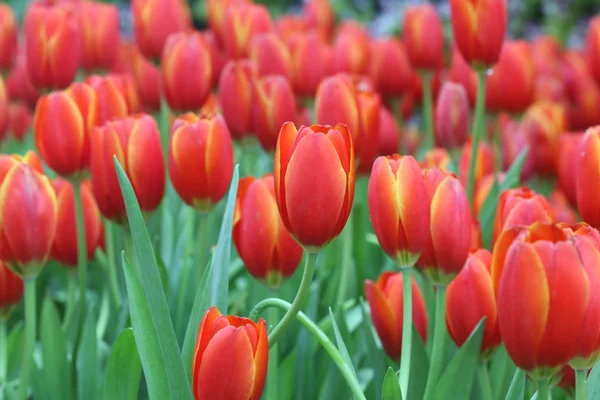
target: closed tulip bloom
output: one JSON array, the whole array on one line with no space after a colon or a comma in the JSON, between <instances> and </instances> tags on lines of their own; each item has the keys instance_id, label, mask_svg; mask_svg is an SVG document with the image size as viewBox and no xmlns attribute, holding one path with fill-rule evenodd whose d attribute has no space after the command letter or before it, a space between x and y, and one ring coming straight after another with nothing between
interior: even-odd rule
<instances>
[{"instance_id":1,"label":"closed tulip bloom","mask_svg":"<svg viewBox=\"0 0 600 400\"><path fill-rule=\"evenodd\" d=\"M496 301L491 274L491 254L488 250L482 249L469 255L463 269L448 286L447 291L446 320L449 334L458 347L462 346L482 318L486 318L480 353L484 359L488 358L501 342L499 327L497 323L497 312Z\"/></svg>"},{"instance_id":2,"label":"closed tulip bloom","mask_svg":"<svg viewBox=\"0 0 600 400\"><path fill-rule=\"evenodd\" d=\"M0 70L7 70L11 68L16 57L17 51L17 32L18 28L17 24L17 20L13 10L10 5L2 3L4 4L0 4L0 48L3 50L0 53Z\"/></svg>"},{"instance_id":3,"label":"closed tulip bloom","mask_svg":"<svg viewBox=\"0 0 600 400\"><path fill-rule=\"evenodd\" d=\"M589 71L598 83L600 84L600 16L596 16L590 20L586 38L586 51Z\"/></svg>"},{"instance_id":4,"label":"closed tulip bloom","mask_svg":"<svg viewBox=\"0 0 600 400\"><path fill-rule=\"evenodd\" d=\"M219 101L225 121L233 138L239 139L246 135L252 131L252 113L254 102L253 98L254 94L252 83L254 72L252 65L249 60L242 60L238 61L232 60L226 64L221 74L219 81Z\"/></svg>"},{"instance_id":5,"label":"closed tulip bloom","mask_svg":"<svg viewBox=\"0 0 600 400\"><path fill-rule=\"evenodd\" d=\"M227 54L230 58L237 59L243 58L247 56L249 52L249 44L253 38L259 34L271 31L273 27L270 15L267 9L263 5L247 4L235 4L225 10L225 16L223 28L223 46Z\"/></svg>"},{"instance_id":6,"label":"closed tulip bloom","mask_svg":"<svg viewBox=\"0 0 600 400\"><path fill-rule=\"evenodd\" d=\"M0 262L0 320L8 318L23 296L24 288L22 279L8 268L4 263Z\"/></svg>"},{"instance_id":7,"label":"closed tulip bloom","mask_svg":"<svg viewBox=\"0 0 600 400\"><path fill-rule=\"evenodd\" d=\"M206 13L208 25L216 35L221 44L223 41L223 28L227 9L238 4L247 4L249 0L206 0Z\"/></svg>"},{"instance_id":8,"label":"closed tulip bloom","mask_svg":"<svg viewBox=\"0 0 600 400\"><path fill-rule=\"evenodd\" d=\"M583 220L596 228L600 228L600 189L598 189L598 183L600 183L600 127L592 127L586 131L581 142L579 156L577 157L576 184L576 188L577 206Z\"/></svg>"},{"instance_id":9,"label":"closed tulip bloom","mask_svg":"<svg viewBox=\"0 0 600 400\"><path fill-rule=\"evenodd\" d=\"M271 287L278 287L294 273L302 257L302 249L289 234L286 230L280 217L275 198L273 176L269 174L262 178L246 177L241 179L236 202L236 214L234 218L233 233L233 240L237 250L248 271L255 277Z\"/></svg>"},{"instance_id":10,"label":"closed tulip bloom","mask_svg":"<svg viewBox=\"0 0 600 400\"><path fill-rule=\"evenodd\" d=\"M80 35L78 19L72 6L68 4L48 5L42 2L33 2L28 8L25 17L25 43L27 72L33 86L39 89L61 89L66 87L74 80L79 64Z\"/></svg>"},{"instance_id":11,"label":"closed tulip bloom","mask_svg":"<svg viewBox=\"0 0 600 400\"><path fill-rule=\"evenodd\" d=\"M429 4L413 6L407 7L404 14L403 31L403 37L409 58L414 68L428 70L435 70L439 68L443 65L444 42L442 24L439 16L435 8Z\"/></svg>"},{"instance_id":12,"label":"closed tulip bloom","mask_svg":"<svg viewBox=\"0 0 600 400\"><path fill-rule=\"evenodd\" d=\"M105 217L117 222L123 222L126 216L126 211L113 159L115 155L131 182L133 189L142 211L148 213L154 211L161 202L165 187L165 173L163 152L161 147L159 131L155 121L152 117L146 114L140 114L133 117L115 119L99 127L95 128L91 136L91 173L93 193L100 210Z\"/></svg>"},{"instance_id":13,"label":"closed tulip bloom","mask_svg":"<svg viewBox=\"0 0 600 400\"><path fill-rule=\"evenodd\" d=\"M225 194L229 186L233 171L233 148L230 134L221 115L199 116L189 113L181 117L174 122L171 132L169 151L169 174L174 188L184 202L201 212L209 212Z\"/></svg>"},{"instance_id":14,"label":"closed tulip bloom","mask_svg":"<svg viewBox=\"0 0 600 400\"><path fill-rule=\"evenodd\" d=\"M57 216L57 233L52 246L51 256L65 266L73 268L77 266L78 258L77 235L75 212L75 203L74 192L72 184L63 179L59 178L51 182L56 194L58 207ZM88 261L92 259L95 251L99 243L102 230L99 210L93 195L89 181L85 181L80 186L85 228L86 252Z\"/></svg>"},{"instance_id":15,"label":"closed tulip bloom","mask_svg":"<svg viewBox=\"0 0 600 400\"><path fill-rule=\"evenodd\" d=\"M493 242L495 243L499 236L504 231L520 225L527 226L535 222L554 222L554 217L552 208L546 198L530 189L526 187L505 190L500 196L494 222L493 235Z\"/></svg>"},{"instance_id":16,"label":"closed tulip bloom","mask_svg":"<svg viewBox=\"0 0 600 400\"><path fill-rule=\"evenodd\" d=\"M497 62L502 48L507 22L507 0L478 0L472 1L450 0L453 35L462 55L469 64L478 65L485 67L491 66Z\"/></svg>"},{"instance_id":17,"label":"closed tulip bloom","mask_svg":"<svg viewBox=\"0 0 600 400\"><path fill-rule=\"evenodd\" d=\"M152 111L160 110L161 87L160 89L160 69L144 57L136 47L131 61L132 65L132 73L140 98L145 109Z\"/></svg>"},{"instance_id":18,"label":"closed tulip bloom","mask_svg":"<svg viewBox=\"0 0 600 400\"><path fill-rule=\"evenodd\" d=\"M132 4L133 26L136 42L143 55L148 58L156 60L160 58L167 39L171 34L188 30L191 26L191 18L190 11L185 1L181 0L133 0Z\"/></svg>"},{"instance_id":19,"label":"closed tulip bloom","mask_svg":"<svg viewBox=\"0 0 600 400\"><path fill-rule=\"evenodd\" d=\"M295 92L301 96L314 96L320 83L329 73L332 68L333 59L333 53L327 44L322 41L316 32L310 32L308 33L296 34L291 37L288 43L291 59L290 63L291 73L291 79Z\"/></svg>"},{"instance_id":20,"label":"closed tulip bloom","mask_svg":"<svg viewBox=\"0 0 600 400\"><path fill-rule=\"evenodd\" d=\"M518 367L537 378L549 378L567 364L576 354L580 344L577 338L582 329L590 299L590 282L575 244L561 228L555 225L536 222L528 228L515 228L504 233L494 248L492 266L492 274L497 295L498 315L501 336L509 355Z\"/></svg>"},{"instance_id":21,"label":"closed tulip bloom","mask_svg":"<svg viewBox=\"0 0 600 400\"><path fill-rule=\"evenodd\" d=\"M24 52L21 52L17 57L14 65L6 77L5 83L8 96L12 101L20 100L26 103L29 108L34 109L40 96L39 90L34 87L28 75L26 63L26 58Z\"/></svg>"},{"instance_id":22,"label":"closed tulip bloom","mask_svg":"<svg viewBox=\"0 0 600 400\"><path fill-rule=\"evenodd\" d=\"M398 151L398 144L401 139L401 130L392 112L387 107L382 105L379 110L379 148L378 152L383 155L386 156L394 154Z\"/></svg>"},{"instance_id":23,"label":"closed tulip bloom","mask_svg":"<svg viewBox=\"0 0 600 400\"><path fill-rule=\"evenodd\" d=\"M97 98L96 105L96 119L95 126L101 126L113 119L126 117L129 113L128 105L124 93L123 93L121 84L114 74L101 77L99 76L90 76L84 81L94 89Z\"/></svg>"},{"instance_id":24,"label":"closed tulip bloom","mask_svg":"<svg viewBox=\"0 0 600 400\"><path fill-rule=\"evenodd\" d=\"M284 77L279 75L272 75L257 80L254 85L253 130L264 150L269 151L275 149L280 129L285 122L294 121L296 114L296 104L294 94L288 80Z\"/></svg>"},{"instance_id":25,"label":"closed tulip bloom","mask_svg":"<svg viewBox=\"0 0 600 400\"><path fill-rule=\"evenodd\" d=\"M413 157L393 155L386 157L378 157L374 164L369 181L368 190L369 214L374 231L383 250L401 267L411 267L427 244L429 238L430 202L427 192L423 172Z\"/></svg>"},{"instance_id":26,"label":"closed tulip bloom","mask_svg":"<svg viewBox=\"0 0 600 400\"><path fill-rule=\"evenodd\" d=\"M356 26L355 28L342 30L336 38L333 47L333 58L335 71L340 72L360 75L367 73L369 65L369 37L367 32L360 26Z\"/></svg>"},{"instance_id":27,"label":"closed tulip bloom","mask_svg":"<svg viewBox=\"0 0 600 400\"><path fill-rule=\"evenodd\" d=\"M29 130L32 125L32 117L31 113L29 109L25 104L21 102L11 103L8 110L9 116L9 130L12 134L15 139L21 142L24 140L25 136Z\"/></svg>"},{"instance_id":28,"label":"closed tulip bloom","mask_svg":"<svg viewBox=\"0 0 600 400\"><path fill-rule=\"evenodd\" d=\"M483 177L495 171L495 154L493 149L489 144L484 141L479 142L479 147L475 164L475 185L476 187ZM472 141L469 137L463 147L463 150L458 164L460 180L465 187L469 177L469 168L470 164Z\"/></svg>"},{"instance_id":29,"label":"closed tulip bloom","mask_svg":"<svg viewBox=\"0 0 600 400\"><path fill-rule=\"evenodd\" d=\"M561 150L557 152L558 156L557 167L557 177L558 185L568 199L571 205L576 206L577 202L576 194L577 188L577 180L576 176L581 143L584 135L584 132L564 132L560 134L558 141L558 148Z\"/></svg>"},{"instance_id":30,"label":"closed tulip bloom","mask_svg":"<svg viewBox=\"0 0 600 400\"><path fill-rule=\"evenodd\" d=\"M233 316L223 316L214 305L206 312L199 326L193 358L192 373L192 386L195 400L231 399L260 400L266 379L268 360L268 339L266 322L261 318L257 324L248 318Z\"/></svg>"},{"instance_id":31,"label":"closed tulip bloom","mask_svg":"<svg viewBox=\"0 0 600 400\"><path fill-rule=\"evenodd\" d=\"M169 37L164 46L162 57L162 80L165 97L171 109L182 112L199 109L209 95L212 85L212 69L210 51L207 43L201 34L197 32L186 33L180 32Z\"/></svg>"},{"instance_id":32,"label":"closed tulip bloom","mask_svg":"<svg viewBox=\"0 0 600 400\"><path fill-rule=\"evenodd\" d=\"M466 142L469 126L470 112L467 94L463 86L450 82L445 82L442 87L435 109L435 133L436 145L447 147L455 147L460 146Z\"/></svg>"},{"instance_id":33,"label":"closed tulip bloom","mask_svg":"<svg viewBox=\"0 0 600 400\"><path fill-rule=\"evenodd\" d=\"M447 79L450 81L460 84L465 89L468 96L470 106L475 107L477 86L478 86L476 72L467 63L456 46L453 46L450 67L449 67Z\"/></svg>"},{"instance_id":34,"label":"closed tulip bloom","mask_svg":"<svg viewBox=\"0 0 600 400\"><path fill-rule=\"evenodd\" d=\"M370 46L370 64L369 73L381 95L399 95L411 86L412 73L412 69L404 46L400 40L389 37L372 40Z\"/></svg>"},{"instance_id":35,"label":"closed tulip bloom","mask_svg":"<svg viewBox=\"0 0 600 400\"><path fill-rule=\"evenodd\" d=\"M83 2L80 7L81 29L81 43L82 47L81 62L82 68L88 71L95 70L107 70L111 68L116 58L117 52L110 50L119 46L120 37L119 16L119 12L116 5L99 2Z\"/></svg>"},{"instance_id":36,"label":"closed tulip bloom","mask_svg":"<svg viewBox=\"0 0 600 400\"><path fill-rule=\"evenodd\" d=\"M350 213L354 197L355 178L354 155L351 135L347 127L341 123L335 126L314 125L297 130L293 123L287 122L281 129L276 149L274 172L276 198L281 217L289 233L309 252L316 252L337 237L345 225Z\"/></svg>"},{"instance_id":37,"label":"closed tulip bloom","mask_svg":"<svg viewBox=\"0 0 600 400\"><path fill-rule=\"evenodd\" d=\"M403 274L387 271L380 275L376 283L365 279L364 286L365 295L371 311L371 319L387 355L395 361L399 361L401 356L404 306L403 287ZM411 280L412 290L412 320L423 343L427 341L427 333L428 317L423 296L413 276Z\"/></svg>"},{"instance_id":38,"label":"closed tulip bloom","mask_svg":"<svg viewBox=\"0 0 600 400\"><path fill-rule=\"evenodd\" d=\"M335 26L335 13L329 0L312 0L304 2L303 12L308 28L316 30L324 41L328 41L331 39Z\"/></svg>"},{"instance_id":39,"label":"closed tulip bloom","mask_svg":"<svg viewBox=\"0 0 600 400\"><path fill-rule=\"evenodd\" d=\"M290 53L287 46L283 42L274 32L267 32L255 36L250 43L249 57L254 65L259 76L272 75L280 75L286 78L290 78Z\"/></svg>"}]
</instances>

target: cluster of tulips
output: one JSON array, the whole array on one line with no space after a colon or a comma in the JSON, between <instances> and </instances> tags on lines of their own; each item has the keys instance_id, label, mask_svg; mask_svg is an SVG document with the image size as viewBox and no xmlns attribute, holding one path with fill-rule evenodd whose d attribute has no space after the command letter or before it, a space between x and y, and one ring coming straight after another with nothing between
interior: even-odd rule
<instances>
[{"instance_id":1,"label":"cluster of tulips","mask_svg":"<svg viewBox=\"0 0 600 400\"><path fill-rule=\"evenodd\" d=\"M507 398L524 399L526 374L537 387L537 400L547 400L556 385L584 400L588 375L600 357L600 146L600 16L590 21L585 49L563 49L553 37L543 36L532 41L506 40L507 0L450 0L452 41L448 42L439 13L429 4L405 7L400 37L373 37L356 21L337 22L329 0L309 0L300 13L272 19L268 9L249 0L206 0L209 30L194 31L187 3L179 0L133 0L133 42L122 38L117 6L99 2L38 0L27 6L21 32L10 5L0 6L0 136L5 149L18 146L22 154L0 154L0 394L20 400L36 394L31 372L41 367L34 357L37 336L36 279L50 260L68 268L69 297L62 326L77 325L67 359L83 375L79 354L86 345L85 317L90 311L88 266L97 258L105 259L115 311L128 304L150 398L261 399L269 365L279 355L276 344L296 318L315 336L333 359L355 399L367 398L336 327L336 344L302 311L321 255L339 235L359 238L357 246L378 245L397 268L377 277L358 276L370 315L380 346L396 367L375 390L386 399L447 399L458 369L478 373L482 399L501 398L489 380L490 360L502 350L518 368ZM171 204L189 206L191 226L199 225L196 255L172 285L178 294L174 310L169 311L164 292L143 304L151 316L175 312L175 328L169 320L169 333L185 322L185 293L213 291L199 318L188 318L196 345L170 354L163 335L158 361L175 356L188 374L180 381L164 361L166 384L159 382L156 364L143 347L149 341L133 283L146 285L156 271L144 263L146 251L135 217L167 213ZM228 190L235 197L226 210L223 225L248 273L268 288L278 288L294 275L304 255L302 278L292 303L264 296L247 318L228 314L213 283L218 281L208 224ZM25 335L19 379L8 382L6 332L24 295ZM413 385L415 341L432 344L424 387ZM342 257L334 261L342 271L339 299L346 301L352 250L342 239ZM129 302L123 302L117 250L126 250L123 258ZM446 366L446 331L459 349L455 365ZM259 320L260 313L271 306L286 310L282 318ZM424 291L435 292L435 312L426 305ZM356 192L360 197L366 213L352 212ZM209 279L193 282L193 269L207 272ZM474 387L472 378L466 386L465 399ZM364 227L365 232L352 232L352 224ZM235 162L243 164L239 181ZM352 223L364 217L371 225ZM539 182L553 182L548 191ZM114 239L117 231L127 239Z\"/></svg>"}]
</instances>

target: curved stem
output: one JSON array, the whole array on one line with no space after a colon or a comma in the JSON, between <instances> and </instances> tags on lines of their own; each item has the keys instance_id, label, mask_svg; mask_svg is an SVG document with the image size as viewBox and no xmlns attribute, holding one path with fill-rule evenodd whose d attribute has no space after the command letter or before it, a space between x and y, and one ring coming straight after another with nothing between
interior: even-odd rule
<instances>
[{"instance_id":1,"label":"curved stem","mask_svg":"<svg viewBox=\"0 0 600 400\"><path fill-rule=\"evenodd\" d=\"M121 298L119 285L117 276L117 272L115 260L114 231L113 223L107 219L104 224L105 237L106 247L107 267L109 275L109 279L110 289L116 309L120 309L121 305Z\"/></svg>"},{"instance_id":2,"label":"curved stem","mask_svg":"<svg viewBox=\"0 0 600 400\"><path fill-rule=\"evenodd\" d=\"M269 351L266 397L267 400L278 400L278 373L279 355L278 353L279 349L278 344L275 344ZM268 324L271 325L275 323L279 316L279 311L275 306L269 310L268 317ZM277 297L277 292L275 289L273 295Z\"/></svg>"},{"instance_id":3,"label":"curved stem","mask_svg":"<svg viewBox=\"0 0 600 400\"><path fill-rule=\"evenodd\" d=\"M549 400L549 381L551 381L547 378L545 379L541 379L537 381L538 395L537 400Z\"/></svg>"},{"instance_id":4,"label":"curved stem","mask_svg":"<svg viewBox=\"0 0 600 400\"><path fill-rule=\"evenodd\" d=\"M469 203L472 209L473 202L474 185L476 161L479 148L479 144L484 128L483 124L485 115L485 86L486 70L482 69L477 71L478 77L478 87L476 104L473 127L472 130L472 138L470 160L467 185L467 195Z\"/></svg>"},{"instance_id":5,"label":"curved stem","mask_svg":"<svg viewBox=\"0 0 600 400\"><path fill-rule=\"evenodd\" d=\"M487 362L482 360L478 368L478 375L479 381L483 396L483 400L493 400L493 396Z\"/></svg>"},{"instance_id":6,"label":"curved stem","mask_svg":"<svg viewBox=\"0 0 600 400\"><path fill-rule=\"evenodd\" d=\"M75 308L76 300L76 279L75 272L71 269L67 269L67 277L68 293L65 317L62 325L63 329L67 329L72 322L73 317Z\"/></svg>"},{"instance_id":7,"label":"curved stem","mask_svg":"<svg viewBox=\"0 0 600 400\"><path fill-rule=\"evenodd\" d=\"M586 398L586 390L587 370L584 369L582 370L577 369L579 370L575 370L576 384L576 400L585 400Z\"/></svg>"},{"instance_id":8,"label":"curved stem","mask_svg":"<svg viewBox=\"0 0 600 400\"><path fill-rule=\"evenodd\" d=\"M25 336L24 351L18 393L16 398L19 400L26 400L31 377L31 372L33 364L33 353L35 344L36 330L36 279L31 277L24 280L25 290Z\"/></svg>"},{"instance_id":9,"label":"curved stem","mask_svg":"<svg viewBox=\"0 0 600 400\"><path fill-rule=\"evenodd\" d=\"M7 354L8 350L7 343L7 322L6 318L0 318L0 387L4 386L7 380ZM0 390L0 395L4 394Z\"/></svg>"},{"instance_id":10,"label":"curved stem","mask_svg":"<svg viewBox=\"0 0 600 400\"><path fill-rule=\"evenodd\" d=\"M428 150L434 147L434 139L433 116L432 84L432 72L422 72L423 92L423 112L424 122L426 133L426 137L425 148Z\"/></svg>"},{"instance_id":11,"label":"curved stem","mask_svg":"<svg viewBox=\"0 0 600 400\"><path fill-rule=\"evenodd\" d=\"M299 311L293 315L321 344L335 363L355 398L361 400L367 400L362 391L358 382L349 366L345 362L343 357L335 345L318 327L311 319L306 316L303 312ZM290 311L293 309L294 305L280 299L274 298L270 298L262 301L257 304L252 311L251 315L255 319L261 312L270 307L277 307L286 311L286 316L290 315ZM271 339L268 340L270 345Z\"/></svg>"},{"instance_id":12,"label":"curved stem","mask_svg":"<svg viewBox=\"0 0 600 400\"><path fill-rule=\"evenodd\" d=\"M87 286L88 282L87 259L87 252L85 226L84 220L83 207L81 196L81 188L78 183L73 184L76 219L77 245L78 267L80 292L79 303L81 311L81 320L83 321L86 313L87 303Z\"/></svg>"},{"instance_id":13,"label":"curved stem","mask_svg":"<svg viewBox=\"0 0 600 400\"><path fill-rule=\"evenodd\" d=\"M402 396L405 400L408 395L408 390L410 370L411 358L412 330L412 285L411 268L404 267L400 270L402 271L403 287L403 319L402 340L400 369L400 385Z\"/></svg>"},{"instance_id":14,"label":"curved stem","mask_svg":"<svg viewBox=\"0 0 600 400\"><path fill-rule=\"evenodd\" d=\"M268 339L270 348L274 346L280 338L284 331L291 323L298 313L303 305L309 292L313 277L318 253L306 253L306 263L299 289L293 302L283 317L278 324L269 335ZM260 313L257 309L261 302L252 310L251 315L257 315L256 312Z\"/></svg>"},{"instance_id":15,"label":"curved stem","mask_svg":"<svg viewBox=\"0 0 600 400\"><path fill-rule=\"evenodd\" d=\"M446 285L436 285L437 292L436 295L435 322L433 344L431 360L429 374L427 380L424 399L427 400L433 399L434 390L442 371L442 361L446 350L444 333L446 328L445 316L446 300Z\"/></svg>"}]
</instances>

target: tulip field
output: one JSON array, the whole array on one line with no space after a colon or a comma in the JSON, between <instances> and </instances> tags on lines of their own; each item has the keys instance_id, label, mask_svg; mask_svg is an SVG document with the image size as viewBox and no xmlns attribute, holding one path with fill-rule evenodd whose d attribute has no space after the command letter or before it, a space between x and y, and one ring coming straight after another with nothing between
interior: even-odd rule
<instances>
[{"instance_id":1,"label":"tulip field","mask_svg":"<svg viewBox=\"0 0 600 400\"><path fill-rule=\"evenodd\" d=\"M140 0L108 2L93 0L16 0L0 3L0 400L367 400L600 400L600 4L593 0L553 1L470 0L427 1L347 0Z\"/></svg>"}]
</instances>

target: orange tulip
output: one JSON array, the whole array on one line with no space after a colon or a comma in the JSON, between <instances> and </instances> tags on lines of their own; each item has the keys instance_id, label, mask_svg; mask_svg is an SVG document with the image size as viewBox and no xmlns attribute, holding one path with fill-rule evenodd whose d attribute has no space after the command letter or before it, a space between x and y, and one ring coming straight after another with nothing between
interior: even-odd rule
<instances>
[{"instance_id":1,"label":"orange tulip","mask_svg":"<svg viewBox=\"0 0 600 400\"><path fill-rule=\"evenodd\" d=\"M452 160L450 153L444 148L435 147L429 150L423 155L423 158L420 163L421 168L426 169L437 168L443 171L449 171L449 167L451 166Z\"/></svg>"},{"instance_id":2,"label":"orange tulip","mask_svg":"<svg viewBox=\"0 0 600 400\"><path fill-rule=\"evenodd\" d=\"M303 14L306 20L307 28L316 30L319 34L322 40L328 41L331 39L335 25L335 13L329 0L312 0L304 2Z\"/></svg>"},{"instance_id":3,"label":"orange tulip","mask_svg":"<svg viewBox=\"0 0 600 400\"><path fill-rule=\"evenodd\" d=\"M364 286L365 295L371 310L371 318L384 349L388 356L397 362L401 356L404 306L403 287L403 277L401 272L396 273L387 271L380 275L376 283L365 279ZM413 276L411 280L412 292L412 320L423 343L427 341L427 333L428 317L423 296Z\"/></svg>"},{"instance_id":4,"label":"orange tulip","mask_svg":"<svg viewBox=\"0 0 600 400\"><path fill-rule=\"evenodd\" d=\"M398 151L398 144L401 139L401 130L392 112L386 107L382 105L379 110L379 153L383 155L392 155Z\"/></svg>"},{"instance_id":5,"label":"orange tulip","mask_svg":"<svg viewBox=\"0 0 600 400\"><path fill-rule=\"evenodd\" d=\"M149 213L155 210L161 202L165 187L165 173L163 152L161 147L159 131L155 121L151 116L143 114L132 117L114 119L99 127L94 128L91 138L91 162L90 166L93 192L99 208L103 215L107 218L117 222L123 222L126 216L126 211L113 159L115 155L129 178L141 209L144 213Z\"/></svg>"},{"instance_id":6,"label":"orange tulip","mask_svg":"<svg viewBox=\"0 0 600 400\"><path fill-rule=\"evenodd\" d=\"M493 149L490 145L483 141L479 142L479 147L475 164L475 174L474 181L476 187L483 177L495 171L495 154ZM472 142L470 137L468 138L464 146L459 163L459 171L460 181L466 186L469 176L469 172Z\"/></svg>"},{"instance_id":7,"label":"orange tulip","mask_svg":"<svg viewBox=\"0 0 600 400\"><path fill-rule=\"evenodd\" d=\"M410 88L412 77L412 69L404 46L400 40L392 38L373 39L370 48L370 66L369 73L381 95L398 95Z\"/></svg>"},{"instance_id":8,"label":"orange tulip","mask_svg":"<svg viewBox=\"0 0 600 400\"><path fill-rule=\"evenodd\" d=\"M223 27L223 46L228 56L234 59L240 59L246 57L249 51L249 44L256 35L272 30L272 23L270 15L267 9L263 5L247 4L234 4L226 9Z\"/></svg>"},{"instance_id":9,"label":"orange tulip","mask_svg":"<svg viewBox=\"0 0 600 400\"><path fill-rule=\"evenodd\" d=\"M24 288L22 279L8 268L4 263L0 262L0 288L3 288L0 291L0 319L7 319L18 304L23 296Z\"/></svg>"},{"instance_id":10,"label":"orange tulip","mask_svg":"<svg viewBox=\"0 0 600 400\"><path fill-rule=\"evenodd\" d=\"M596 16L590 20L586 38L586 49L589 71L595 79L598 84L600 84L600 16Z\"/></svg>"},{"instance_id":11,"label":"orange tulip","mask_svg":"<svg viewBox=\"0 0 600 400\"><path fill-rule=\"evenodd\" d=\"M0 53L0 70L7 70L11 68L16 57L17 51L17 20L13 10L10 5L2 3L0 6L0 48L3 50Z\"/></svg>"},{"instance_id":12,"label":"orange tulip","mask_svg":"<svg viewBox=\"0 0 600 400\"><path fill-rule=\"evenodd\" d=\"M337 237L343 229L351 211L354 195L355 179L354 152L350 132L345 125L339 124L334 127L323 125L314 125L297 130L292 122L283 124L276 147L274 173L276 198L281 217L289 233L309 252L316 252Z\"/></svg>"},{"instance_id":13,"label":"orange tulip","mask_svg":"<svg viewBox=\"0 0 600 400\"><path fill-rule=\"evenodd\" d=\"M259 76L270 75L280 75L286 78L290 78L291 58L288 48L278 36L272 32L267 32L255 36L250 43L249 57L253 64Z\"/></svg>"},{"instance_id":14,"label":"orange tulip","mask_svg":"<svg viewBox=\"0 0 600 400\"><path fill-rule=\"evenodd\" d=\"M115 61L117 54L115 51L110 50L118 47L120 39L119 12L116 5L99 2L82 2L80 8L81 27L82 37L81 43L82 47L81 64L82 68L88 71L99 69L109 70Z\"/></svg>"},{"instance_id":15,"label":"orange tulip","mask_svg":"<svg viewBox=\"0 0 600 400\"><path fill-rule=\"evenodd\" d=\"M241 179L236 201L236 214L234 218L233 233L233 240L237 250L246 267L251 274L271 287L278 287L294 273L302 257L302 249L287 232L280 217L275 198L273 176L269 174L262 178L246 177Z\"/></svg>"},{"instance_id":16,"label":"orange tulip","mask_svg":"<svg viewBox=\"0 0 600 400\"><path fill-rule=\"evenodd\" d=\"M297 94L303 96L314 96L320 83L329 73L333 68L333 55L331 50L328 45L323 42L315 32L310 33L296 34L291 37L288 43L291 59L290 63L292 83Z\"/></svg>"},{"instance_id":17,"label":"orange tulip","mask_svg":"<svg viewBox=\"0 0 600 400\"><path fill-rule=\"evenodd\" d=\"M240 399L259 400L263 390L266 378L268 359L268 339L266 323L262 318L256 323L247 318L232 316L223 316L216 307L211 307L204 316L199 326L193 358L192 375L192 386L195 400L230 399Z\"/></svg>"},{"instance_id":18,"label":"orange tulip","mask_svg":"<svg viewBox=\"0 0 600 400\"><path fill-rule=\"evenodd\" d=\"M429 4L415 6L410 6L405 9L403 28L403 36L409 58L413 66L418 69L431 70L435 70L439 68L443 65L443 54L444 40L441 20L435 8Z\"/></svg>"},{"instance_id":19,"label":"orange tulip","mask_svg":"<svg viewBox=\"0 0 600 400\"><path fill-rule=\"evenodd\" d=\"M507 0L478 0L472 1L450 0L453 35L462 55L469 64L480 65L486 67L494 65L498 60L502 48L507 22Z\"/></svg>"},{"instance_id":20,"label":"orange tulip","mask_svg":"<svg viewBox=\"0 0 600 400\"><path fill-rule=\"evenodd\" d=\"M114 74L101 77L99 76L90 76L84 81L94 88L97 97L96 106L96 119L95 126L101 126L113 119L126 117L129 113L128 105L124 93L123 93L121 84Z\"/></svg>"},{"instance_id":21,"label":"orange tulip","mask_svg":"<svg viewBox=\"0 0 600 400\"><path fill-rule=\"evenodd\" d=\"M205 101L209 94L212 86L212 68L210 52L208 44L200 33L196 32L187 33L181 32L170 36L165 43L162 56L162 79L164 94L170 108L181 112L199 109Z\"/></svg>"},{"instance_id":22,"label":"orange tulip","mask_svg":"<svg viewBox=\"0 0 600 400\"><path fill-rule=\"evenodd\" d=\"M285 77L277 75L271 75L257 80L254 85L253 130L264 150L269 151L275 149L280 129L284 123L295 119L296 111L296 104L294 95L291 87L288 81Z\"/></svg>"},{"instance_id":23,"label":"orange tulip","mask_svg":"<svg viewBox=\"0 0 600 400\"><path fill-rule=\"evenodd\" d=\"M11 103L8 110L9 116L9 130L12 134L15 139L22 142L31 127L32 123L32 117L31 113L26 105L21 102L16 103Z\"/></svg>"},{"instance_id":24,"label":"orange tulip","mask_svg":"<svg viewBox=\"0 0 600 400\"><path fill-rule=\"evenodd\" d=\"M558 185L567 197L570 205L577 206L576 190L577 180L576 176L581 144L584 132L564 132L559 135L557 170L557 175Z\"/></svg>"},{"instance_id":25,"label":"orange tulip","mask_svg":"<svg viewBox=\"0 0 600 400\"><path fill-rule=\"evenodd\" d=\"M27 72L33 86L39 89L50 89L54 88L61 89L69 85L75 77L79 63L80 39L78 19L73 6L67 3L62 3L55 5L48 5L43 2L33 2L27 10L25 18L25 48Z\"/></svg>"},{"instance_id":26,"label":"orange tulip","mask_svg":"<svg viewBox=\"0 0 600 400\"><path fill-rule=\"evenodd\" d=\"M584 135L580 147L579 156L577 157L576 182L576 191L577 205L580 213L583 220L596 228L600 227L600 189L597 187L600 182L600 127L592 127L587 130Z\"/></svg>"},{"instance_id":27,"label":"orange tulip","mask_svg":"<svg viewBox=\"0 0 600 400\"><path fill-rule=\"evenodd\" d=\"M351 22L345 22L345 24L340 30L333 45L333 59L335 71L339 73L346 73L362 75L366 73L369 66L369 37L367 32L358 24Z\"/></svg>"},{"instance_id":28,"label":"orange tulip","mask_svg":"<svg viewBox=\"0 0 600 400\"><path fill-rule=\"evenodd\" d=\"M435 109L435 137L437 146L452 147L458 147L465 143L469 129L469 123L470 115L468 98L465 89L460 85L451 82L447 82L443 84Z\"/></svg>"},{"instance_id":29,"label":"orange tulip","mask_svg":"<svg viewBox=\"0 0 600 400\"><path fill-rule=\"evenodd\" d=\"M254 73L252 65L248 60L235 61L231 60L224 68L219 79L219 101L223 114L225 120L233 138L239 139L251 132L252 126L253 92L252 81Z\"/></svg>"}]
</instances>

